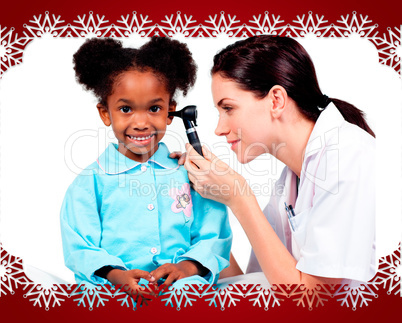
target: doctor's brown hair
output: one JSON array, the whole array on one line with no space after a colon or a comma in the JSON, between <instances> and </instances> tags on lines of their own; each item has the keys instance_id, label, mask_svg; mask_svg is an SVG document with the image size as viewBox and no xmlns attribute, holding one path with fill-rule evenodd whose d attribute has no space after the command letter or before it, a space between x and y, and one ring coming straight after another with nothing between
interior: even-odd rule
<instances>
[{"instance_id":1,"label":"doctor's brown hair","mask_svg":"<svg viewBox=\"0 0 402 323\"><path fill-rule=\"evenodd\" d=\"M215 55L211 74L217 74L234 81L244 90L253 92L258 99L266 96L274 85L281 85L287 92L288 96L294 100L302 113L306 118L315 122L324 108L332 101L345 119L345 120L360 127L374 137L376 136L365 120L363 112L351 104L341 100L327 97L321 92L312 60L304 48L296 41L290 38L268 35L262 35L238 41L228 46Z\"/></svg>"}]
</instances>

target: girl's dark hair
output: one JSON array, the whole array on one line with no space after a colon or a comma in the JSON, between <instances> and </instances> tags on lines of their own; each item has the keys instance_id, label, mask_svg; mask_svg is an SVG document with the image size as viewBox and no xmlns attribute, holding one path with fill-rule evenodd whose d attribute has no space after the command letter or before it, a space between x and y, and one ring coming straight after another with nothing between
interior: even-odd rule
<instances>
[{"instance_id":1,"label":"girl's dark hair","mask_svg":"<svg viewBox=\"0 0 402 323\"><path fill-rule=\"evenodd\" d=\"M186 44L180 42L166 37L153 37L151 40L138 49L130 48L123 48L122 43L114 39L108 38L104 39L98 38L93 38L86 41L73 56L74 69L76 74L76 78L79 83L83 85L85 89L93 91L100 102L106 106L107 98L113 91L113 86L117 77L122 73L129 70L150 71L164 83L170 96L171 103L173 103L175 94L177 89L183 91L183 95L187 95L188 90L195 84L197 67Z\"/></svg>"},{"instance_id":2,"label":"girl's dark hair","mask_svg":"<svg viewBox=\"0 0 402 323\"><path fill-rule=\"evenodd\" d=\"M355 124L375 137L374 133L370 128L365 120L363 112L347 102L324 96L319 87L314 66L310 57L304 48L296 41L291 38L267 35L253 37L235 42L218 53L214 58L214 64L211 71L212 74L218 73L223 77L235 81L242 89L253 92L257 98L264 98L274 85L280 85L286 90L289 97L294 100L305 117L315 122L318 118L321 112L330 102L334 103L346 121Z\"/></svg>"}]
</instances>

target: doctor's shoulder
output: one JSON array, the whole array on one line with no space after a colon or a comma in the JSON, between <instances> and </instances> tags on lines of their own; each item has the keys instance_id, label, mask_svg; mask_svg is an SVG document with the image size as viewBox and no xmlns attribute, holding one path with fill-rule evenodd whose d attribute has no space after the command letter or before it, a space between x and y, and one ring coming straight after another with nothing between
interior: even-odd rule
<instances>
[{"instance_id":1,"label":"doctor's shoulder","mask_svg":"<svg viewBox=\"0 0 402 323\"><path fill-rule=\"evenodd\" d=\"M375 154L375 138L364 130L359 127L355 125L345 121L341 127L339 133L339 144L342 146L340 147L348 150L352 153L355 151L374 158Z\"/></svg>"},{"instance_id":2,"label":"doctor's shoulder","mask_svg":"<svg viewBox=\"0 0 402 323\"><path fill-rule=\"evenodd\" d=\"M339 183L349 183L346 185L351 185L359 189L363 187L373 190L375 186L375 177L374 175L376 171L375 162L376 158L375 139L374 137L362 129L355 125L346 122L340 129L339 133L338 158L337 165L333 165L337 171L337 174ZM332 163L335 161L330 161L328 162Z\"/></svg>"},{"instance_id":3,"label":"doctor's shoulder","mask_svg":"<svg viewBox=\"0 0 402 323\"><path fill-rule=\"evenodd\" d=\"M308 159L306 170L306 174L311 177L313 173L313 182L317 184L316 192L320 186L326 191L337 191L341 187L349 187L353 186L357 187L366 186L375 187L374 180L375 176L372 176L375 171L375 138L364 130L357 126L346 121L344 121L337 126L324 132L319 140L324 144L321 150L314 154L312 158Z\"/></svg>"}]
</instances>

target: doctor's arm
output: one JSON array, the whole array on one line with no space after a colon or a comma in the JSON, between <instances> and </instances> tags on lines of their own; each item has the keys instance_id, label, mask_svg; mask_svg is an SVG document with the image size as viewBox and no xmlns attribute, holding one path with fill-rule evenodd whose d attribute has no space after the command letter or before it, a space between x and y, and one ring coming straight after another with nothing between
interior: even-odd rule
<instances>
[{"instance_id":1,"label":"doctor's arm","mask_svg":"<svg viewBox=\"0 0 402 323\"><path fill-rule=\"evenodd\" d=\"M261 210L254 194L244 178L219 159L206 149L203 152L205 159L199 156L195 151L189 147L185 164L185 166L189 173L189 178L192 183L194 188L203 196L225 204L230 208L242 226L249 240L262 269L266 277L271 284L303 284L310 289L317 284L335 284L340 283L343 279L322 277L307 274L300 271L296 268L297 261L289 252L280 240Z\"/></svg>"},{"instance_id":2,"label":"doctor's arm","mask_svg":"<svg viewBox=\"0 0 402 323\"><path fill-rule=\"evenodd\" d=\"M238 264L234 256L231 251L230 255L229 264L230 262L229 267L226 268L222 270L219 277L220 279L223 278L231 277L244 274L242 270Z\"/></svg>"}]
</instances>

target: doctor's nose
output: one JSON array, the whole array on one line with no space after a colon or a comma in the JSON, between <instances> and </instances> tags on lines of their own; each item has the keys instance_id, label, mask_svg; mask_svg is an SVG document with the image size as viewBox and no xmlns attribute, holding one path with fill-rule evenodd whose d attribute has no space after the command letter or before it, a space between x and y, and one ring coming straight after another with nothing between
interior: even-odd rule
<instances>
[{"instance_id":1,"label":"doctor's nose","mask_svg":"<svg viewBox=\"0 0 402 323\"><path fill-rule=\"evenodd\" d=\"M222 119L221 116L218 121L218 122L217 126L215 130L215 134L218 136L227 136L225 135L229 134L230 130Z\"/></svg>"}]
</instances>

